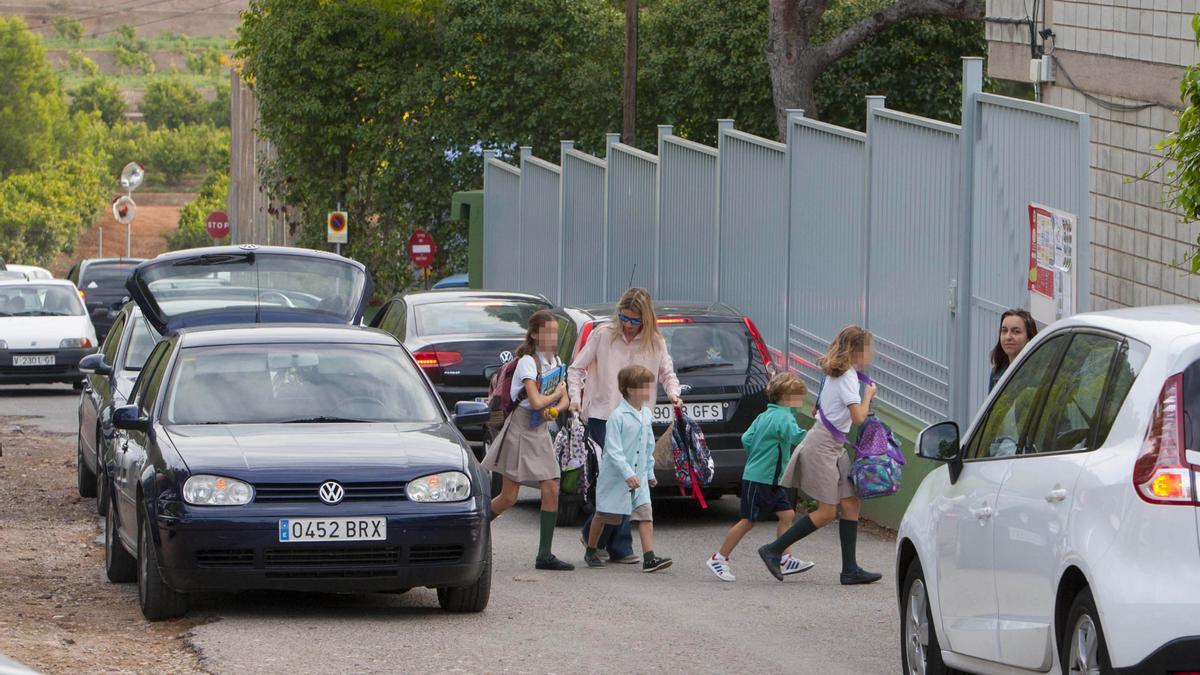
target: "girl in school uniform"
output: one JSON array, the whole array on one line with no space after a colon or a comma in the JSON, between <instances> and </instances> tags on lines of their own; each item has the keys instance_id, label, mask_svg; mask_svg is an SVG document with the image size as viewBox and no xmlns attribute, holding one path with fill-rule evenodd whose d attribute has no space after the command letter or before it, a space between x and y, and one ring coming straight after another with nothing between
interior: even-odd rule
<instances>
[{"instance_id":1,"label":"girl in school uniform","mask_svg":"<svg viewBox=\"0 0 1200 675\"><path fill-rule=\"evenodd\" d=\"M791 527L772 543L760 548L759 553L769 572L781 581L785 578L780 564L784 551L796 542L837 519L840 505L839 531L842 556L841 585L871 584L881 579L883 575L861 569L856 562L856 544L860 505L848 476L850 461L845 446L851 427L865 421L877 388L864 374L873 357L871 333L853 324L842 329L832 343L828 352L819 362L825 376L818 398L816 421L792 456L781 482L785 487L797 487L819 503L817 509L794 522ZM865 384L860 394L860 375Z\"/></svg>"},{"instance_id":2,"label":"girl in school uniform","mask_svg":"<svg viewBox=\"0 0 1200 675\"><path fill-rule=\"evenodd\" d=\"M500 473L502 477L502 489L490 504L495 517L515 504L521 485L538 486L541 491L540 537L535 566L539 570L572 571L574 566L555 557L551 551L558 506L560 468L547 427L541 421L549 408L565 409L569 402L565 384L563 363L557 358L558 336L558 322L551 311L541 310L530 316L526 337L516 353L519 360L515 368L510 395L514 401L521 400L509 416L489 448L482 465L487 470Z\"/></svg>"}]
</instances>

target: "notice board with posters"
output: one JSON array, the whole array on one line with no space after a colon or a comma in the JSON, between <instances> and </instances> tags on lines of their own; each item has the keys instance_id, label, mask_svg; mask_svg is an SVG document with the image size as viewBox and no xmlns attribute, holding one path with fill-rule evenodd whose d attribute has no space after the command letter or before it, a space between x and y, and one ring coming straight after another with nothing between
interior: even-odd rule
<instances>
[{"instance_id":1,"label":"notice board with posters","mask_svg":"<svg viewBox=\"0 0 1200 675\"><path fill-rule=\"evenodd\" d=\"M1076 252L1077 217L1073 214L1037 203L1031 203L1028 208L1029 224L1029 264L1028 289L1030 296L1030 311L1036 321L1044 325L1075 313L1075 295L1077 287L1075 258Z\"/></svg>"}]
</instances>

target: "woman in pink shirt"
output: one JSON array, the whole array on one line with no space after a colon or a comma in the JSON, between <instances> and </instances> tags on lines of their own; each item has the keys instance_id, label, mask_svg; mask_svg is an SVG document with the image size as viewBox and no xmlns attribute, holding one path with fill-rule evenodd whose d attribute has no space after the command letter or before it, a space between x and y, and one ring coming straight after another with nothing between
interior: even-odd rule
<instances>
[{"instance_id":1,"label":"woman in pink shirt","mask_svg":"<svg viewBox=\"0 0 1200 675\"><path fill-rule=\"evenodd\" d=\"M626 366L641 365L657 375L657 381L673 404L681 404L679 383L665 341L658 330L651 297L647 289L631 288L621 296L612 320L596 328L570 365L567 376L571 410L586 419L588 435L603 448L607 418L622 400L617 383L617 374ZM628 518L615 529L606 526L600 542L613 562L633 564L640 560L632 551L632 538ZM591 522L590 517L581 530L585 539Z\"/></svg>"}]
</instances>

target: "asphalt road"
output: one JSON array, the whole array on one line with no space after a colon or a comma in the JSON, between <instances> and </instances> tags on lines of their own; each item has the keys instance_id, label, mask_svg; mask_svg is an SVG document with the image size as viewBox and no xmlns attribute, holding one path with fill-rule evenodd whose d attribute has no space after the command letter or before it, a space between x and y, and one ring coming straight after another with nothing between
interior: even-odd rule
<instances>
[{"instance_id":1,"label":"asphalt road","mask_svg":"<svg viewBox=\"0 0 1200 675\"><path fill-rule=\"evenodd\" d=\"M753 549L768 540L775 525L762 522L734 553L735 583L720 582L703 565L738 515L737 499L729 496L702 510L692 500L668 499L655 503L657 552L675 559L673 568L654 574L641 573L640 566L583 567L577 528L558 528L555 541L556 555L581 565L574 573L537 572L532 566L537 544L537 495L528 490L516 507L494 523L495 568L490 606L479 615L447 615L438 610L435 592L418 588L404 595L338 595L262 593L200 596L193 603L193 615L212 620L195 628L189 640L205 668L216 673L269 672L626 672L674 671L713 672L881 673L897 671L899 620L891 571L894 543L871 533L860 534L857 557L863 567L885 573L885 580L872 586L842 587L838 582L840 555L836 528L828 528L808 538L795 553L818 563L812 571L778 583L764 570ZM68 387L0 387L0 415L26 417L17 423L57 431L74 431L77 398Z\"/></svg>"}]
</instances>

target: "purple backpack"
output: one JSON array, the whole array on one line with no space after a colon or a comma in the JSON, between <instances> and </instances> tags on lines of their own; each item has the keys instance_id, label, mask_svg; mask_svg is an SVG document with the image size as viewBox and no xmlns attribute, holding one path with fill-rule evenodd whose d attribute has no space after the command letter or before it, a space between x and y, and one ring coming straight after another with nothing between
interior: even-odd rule
<instances>
[{"instance_id":1,"label":"purple backpack","mask_svg":"<svg viewBox=\"0 0 1200 675\"><path fill-rule=\"evenodd\" d=\"M855 447L855 459L848 474L859 499L870 499L895 494L899 489L902 472L901 467L906 463L900 446L890 428L873 414L869 414L861 426Z\"/></svg>"}]
</instances>

